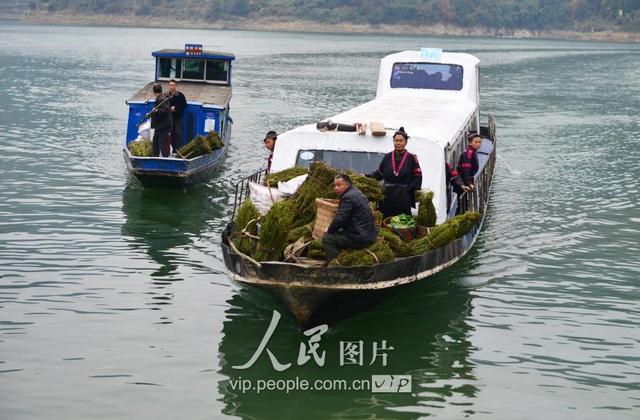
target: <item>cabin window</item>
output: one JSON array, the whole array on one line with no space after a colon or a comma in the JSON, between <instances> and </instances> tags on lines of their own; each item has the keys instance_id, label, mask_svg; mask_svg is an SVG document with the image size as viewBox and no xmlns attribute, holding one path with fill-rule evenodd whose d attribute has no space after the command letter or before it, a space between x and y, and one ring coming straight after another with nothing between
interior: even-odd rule
<instances>
[{"instance_id":1,"label":"cabin window","mask_svg":"<svg viewBox=\"0 0 640 420\"><path fill-rule=\"evenodd\" d=\"M383 153L347 151L311 150L300 150L297 156L296 165L309 168L311 163L315 160L320 160L337 169L344 170L350 169L357 173L372 173L378 168L381 161L385 154Z\"/></svg>"},{"instance_id":2,"label":"cabin window","mask_svg":"<svg viewBox=\"0 0 640 420\"><path fill-rule=\"evenodd\" d=\"M170 79L173 78L179 79L181 76L182 59L160 58L158 60L158 78Z\"/></svg>"},{"instance_id":3,"label":"cabin window","mask_svg":"<svg viewBox=\"0 0 640 420\"><path fill-rule=\"evenodd\" d=\"M206 80L214 82L221 82L228 83L228 62L223 60L207 60L206 65Z\"/></svg>"},{"instance_id":4,"label":"cabin window","mask_svg":"<svg viewBox=\"0 0 640 420\"><path fill-rule=\"evenodd\" d=\"M184 59L184 68L182 76L182 79L197 80L204 80L205 64L205 60Z\"/></svg>"},{"instance_id":5,"label":"cabin window","mask_svg":"<svg viewBox=\"0 0 640 420\"><path fill-rule=\"evenodd\" d=\"M394 63L392 70L391 81L391 88L398 88L427 89L448 90L461 90L463 86L463 66L457 65L430 63Z\"/></svg>"}]
</instances>

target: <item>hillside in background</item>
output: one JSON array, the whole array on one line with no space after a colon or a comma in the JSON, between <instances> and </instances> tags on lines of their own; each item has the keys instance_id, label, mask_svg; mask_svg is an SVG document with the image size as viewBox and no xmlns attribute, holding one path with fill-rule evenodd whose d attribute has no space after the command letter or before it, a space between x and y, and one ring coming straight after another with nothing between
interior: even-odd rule
<instances>
[{"instance_id":1,"label":"hillside in background","mask_svg":"<svg viewBox=\"0 0 640 420\"><path fill-rule=\"evenodd\" d=\"M5 15L9 10L15 14L57 14L110 15L120 17L147 17L158 18L171 17L175 20L216 23L231 21L264 20L283 22L294 20L325 24L376 25L446 25L463 28L478 27L499 30L559 30L594 31L605 30L640 31L640 0L406 0L245 0L13 0L5 0Z\"/></svg>"}]
</instances>

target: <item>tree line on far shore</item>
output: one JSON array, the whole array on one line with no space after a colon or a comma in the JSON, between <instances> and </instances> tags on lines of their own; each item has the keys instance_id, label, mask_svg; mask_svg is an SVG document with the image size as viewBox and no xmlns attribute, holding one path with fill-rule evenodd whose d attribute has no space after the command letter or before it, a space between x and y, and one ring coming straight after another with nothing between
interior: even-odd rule
<instances>
[{"instance_id":1,"label":"tree line on far shore","mask_svg":"<svg viewBox=\"0 0 640 420\"><path fill-rule=\"evenodd\" d=\"M597 30L613 26L621 29L635 31L640 30L640 0L323 0L109 0L31 0L29 7L33 10L41 10L49 12L70 12L135 16L172 16L178 19L217 21L228 19L263 19L287 21L291 18L329 24L400 24L415 25L444 24L462 27L473 27L542 30L550 29Z\"/></svg>"}]
</instances>

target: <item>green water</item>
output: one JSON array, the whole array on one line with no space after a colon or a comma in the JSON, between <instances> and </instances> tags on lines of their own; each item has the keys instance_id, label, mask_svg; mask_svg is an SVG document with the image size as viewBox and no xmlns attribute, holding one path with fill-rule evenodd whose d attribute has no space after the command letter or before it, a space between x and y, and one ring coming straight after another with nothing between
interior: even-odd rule
<instances>
[{"instance_id":1,"label":"green water","mask_svg":"<svg viewBox=\"0 0 640 420\"><path fill-rule=\"evenodd\" d=\"M0 346L0 418L5 419L209 419L230 417L265 419L387 418L580 419L638 418L640 414L640 301L638 292L640 213L638 209L640 48L636 45L522 40L119 28L33 26L0 22L0 60L3 78L0 100ZM330 328L318 343L326 358L322 367L314 360L297 364L299 346L309 342L285 310L264 294L234 289L226 276L219 246L220 234L231 212L232 182L266 164L261 138L268 129L282 131L332 115L374 98L379 59L390 52L434 46L476 54L482 61L482 112L493 112L498 126L498 162L488 218L473 251L454 267L399 294L374 309ZM209 184L183 192L145 190L128 178L121 154L127 111L124 101L154 76L150 51L199 41L210 49L234 52L232 115L235 122L230 150L221 170ZM294 379L359 381L377 374L412 375L411 393L376 393L351 390L243 392L231 385L240 380ZM284 373L275 370L266 352L246 371L232 368L249 361L265 332L275 308L283 315L267 346L280 363L293 363ZM340 366L340 341L363 342L363 364ZM373 344L392 346L385 367L379 357L371 364Z\"/></svg>"}]
</instances>

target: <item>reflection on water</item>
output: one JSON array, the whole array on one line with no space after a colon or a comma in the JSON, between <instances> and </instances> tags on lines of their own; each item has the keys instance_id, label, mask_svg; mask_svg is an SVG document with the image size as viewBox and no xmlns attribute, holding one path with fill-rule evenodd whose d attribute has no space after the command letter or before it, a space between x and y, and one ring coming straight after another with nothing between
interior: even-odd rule
<instances>
[{"instance_id":1,"label":"reflection on water","mask_svg":"<svg viewBox=\"0 0 640 420\"><path fill-rule=\"evenodd\" d=\"M159 266L157 270L151 274L154 282L161 284L182 279L177 272L178 264L185 262L179 251L193 244L200 237L219 207L209 198L213 191L205 185L197 186L187 191L179 190L145 189L132 179L122 192L122 208L125 218L121 229L123 238L133 249L145 251Z\"/></svg>"},{"instance_id":2,"label":"reflection on water","mask_svg":"<svg viewBox=\"0 0 640 420\"><path fill-rule=\"evenodd\" d=\"M435 276L431 281L411 286L372 311L362 313L349 320L333 326L321 337L320 348L326 351L325 365L320 366L312 359L300 367L296 362L301 342L308 348L308 340L292 317L279 307L282 317L267 346L280 363L293 363L285 372L277 372L265 351L249 369L241 370L231 367L241 365L252 357L271 320L271 308L275 307L268 296L254 290L241 291L230 299L219 352L221 360L221 373L227 378L219 383L219 390L225 405L224 413L245 418L297 418L301 413L310 418L373 418L380 419L413 418L446 408L460 416L473 413L473 404L478 392L473 363L468 360L474 346L470 340L470 327L467 320L473 308L471 290L461 285L451 287L451 283L474 264L471 256L448 274ZM411 375L413 382L412 393L372 393L369 389L343 391L331 390L293 391L290 395L278 390L258 392L254 389L244 391L239 387L242 380L251 380L254 387L262 380L294 380L304 378L312 383L316 380L344 380L348 387L379 374ZM357 342L362 341L362 364L340 366L340 342ZM383 340L394 349L388 352L387 366L383 366L382 359L374 356L374 342L380 350Z\"/></svg>"}]
</instances>

